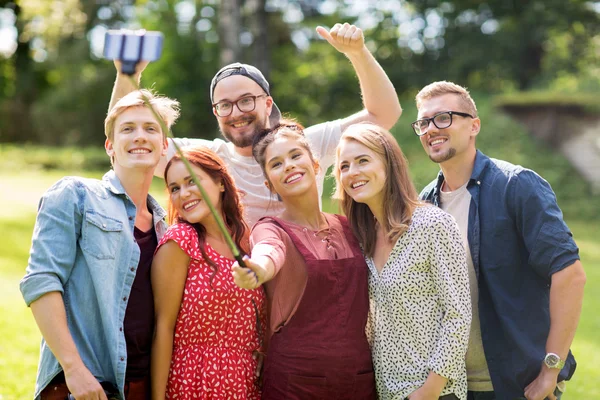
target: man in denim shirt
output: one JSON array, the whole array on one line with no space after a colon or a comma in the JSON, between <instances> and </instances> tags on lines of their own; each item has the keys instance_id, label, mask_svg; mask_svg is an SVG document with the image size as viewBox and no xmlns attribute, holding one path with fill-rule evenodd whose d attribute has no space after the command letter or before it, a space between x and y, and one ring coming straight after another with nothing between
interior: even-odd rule
<instances>
[{"instance_id":1,"label":"man in denim shirt","mask_svg":"<svg viewBox=\"0 0 600 400\"><path fill-rule=\"evenodd\" d=\"M106 399L105 389L114 388L116 398L148 398L149 361L153 323L153 306L150 279L150 266L156 243L165 232L164 211L148 193L156 166L167 149L166 133L162 131L151 110L144 105L144 95L169 128L179 115L177 102L143 90L133 92L121 99L109 112L105 122L105 147L114 168L100 180L72 177L63 178L46 192L40 202L26 274L20 286L25 302L30 306L43 337L34 398L44 399L65 398L69 392L77 399Z\"/></svg>"},{"instance_id":2,"label":"man in denim shirt","mask_svg":"<svg viewBox=\"0 0 600 400\"><path fill-rule=\"evenodd\" d=\"M575 361L569 349L575 334L581 310L585 276L572 235L564 222L554 194L548 183L533 171L502 161L489 158L476 149L476 138L480 130L480 122L475 104L466 89L449 82L435 82L422 89L417 96L418 119L412 125L430 159L440 164L441 170L437 178L422 191L421 198L439 206L454 216L461 229L468 255L473 311L473 320L466 360L469 391L468 398L473 400L554 399L560 398L565 380L569 380L575 369Z\"/></svg>"}]
</instances>

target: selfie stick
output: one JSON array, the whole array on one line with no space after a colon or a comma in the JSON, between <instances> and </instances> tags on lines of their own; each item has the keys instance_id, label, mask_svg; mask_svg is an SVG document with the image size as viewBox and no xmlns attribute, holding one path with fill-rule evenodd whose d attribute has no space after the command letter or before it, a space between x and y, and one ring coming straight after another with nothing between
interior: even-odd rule
<instances>
[{"instance_id":1,"label":"selfie stick","mask_svg":"<svg viewBox=\"0 0 600 400\"><path fill-rule=\"evenodd\" d=\"M194 183L198 188L211 213L215 219L219 228L225 239L229 248L232 252L235 259L241 267L246 267L240 252L228 231L223 220L223 219L212 203L207 193L194 172L191 165L184 155L179 145L173 140L172 143L190 175ZM142 96L144 103L151 111L164 132L172 139L175 139L171 131L166 126L163 120L149 102L147 96L143 95ZM136 81L129 74L128 76L132 83L140 90Z\"/></svg>"},{"instance_id":2,"label":"selfie stick","mask_svg":"<svg viewBox=\"0 0 600 400\"><path fill-rule=\"evenodd\" d=\"M241 268L248 268L244 262L243 257L229 233L221 216L215 208L198 178L192 169L191 165L184 155L179 145L172 139L172 143L175 147L176 151L189 173L194 183L200 191L203 198L216 221L218 226L226 241L228 246L232 252L235 259ZM174 139L171 131L166 126L162 119L151 105L146 96L142 94L143 102L151 111L157 121L160 125L163 132L166 132L167 136ZM256 322L256 327L260 345L262 346L262 331L259 312L254 299L250 299L254 307ZM139 90L139 86L130 74L127 74L134 86ZM258 283L258 278L255 272L253 272ZM123 70L122 72L126 74Z\"/></svg>"}]
</instances>

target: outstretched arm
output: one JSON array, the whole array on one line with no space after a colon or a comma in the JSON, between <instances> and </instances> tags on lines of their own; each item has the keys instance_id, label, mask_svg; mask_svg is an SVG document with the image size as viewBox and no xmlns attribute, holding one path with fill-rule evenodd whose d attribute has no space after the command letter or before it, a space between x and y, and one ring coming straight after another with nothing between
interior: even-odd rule
<instances>
[{"instance_id":1,"label":"outstretched arm","mask_svg":"<svg viewBox=\"0 0 600 400\"><path fill-rule=\"evenodd\" d=\"M247 268L241 268L237 262L232 265L232 273L235 283L240 287L246 289L252 289L256 288L275 277L279 272L286 259L287 253L287 249L282 236L282 229L275 224L270 222L258 222L252 229L250 240L252 250L251 253L251 258L244 257Z\"/></svg>"},{"instance_id":2,"label":"outstretched arm","mask_svg":"<svg viewBox=\"0 0 600 400\"><path fill-rule=\"evenodd\" d=\"M108 111L110 111L119 100L126 95L138 89L133 84L129 76L121 73L121 62L116 60L114 62L117 72L116 78L109 105ZM132 77L139 87L141 76L143 71L149 63L148 61L142 61L137 64L135 73Z\"/></svg>"},{"instance_id":3,"label":"outstretched arm","mask_svg":"<svg viewBox=\"0 0 600 400\"><path fill-rule=\"evenodd\" d=\"M392 128L399 118L402 111L395 88L385 72L367 48L362 30L353 25L347 23L341 24L337 23L330 31L322 27L317 27L318 34L326 40L340 52L346 55L351 62L358 77L365 109L342 120L342 130L355 123L364 122L371 122L388 129Z\"/></svg>"}]
</instances>

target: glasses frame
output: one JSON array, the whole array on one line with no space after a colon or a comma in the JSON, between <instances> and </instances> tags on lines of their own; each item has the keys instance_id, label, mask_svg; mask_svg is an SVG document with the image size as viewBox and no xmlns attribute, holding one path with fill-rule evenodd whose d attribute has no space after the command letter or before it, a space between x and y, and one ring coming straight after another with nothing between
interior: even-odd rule
<instances>
[{"instance_id":1,"label":"glasses frame","mask_svg":"<svg viewBox=\"0 0 600 400\"><path fill-rule=\"evenodd\" d=\"M460 112L456 111L444 111L436 114L431 117L419 119L411 123L414 133L419 137L420 137L428 133L428 131L421 133L419 128L415 125L422 121L427 121L427 127L429 127L430 123L433 123L436 128L441 129L445 129L451 126L453 121L453 115L465 117L469 117L474 119L475 117L467 113ZM441 127L436 124L435 118L443 114L450 114L450 122L447 126Z\"/></svg>"},{"instance_id":2,"label":"glasses frame","mask_svg":"<svg viewBox=\"0 0 600 400\"><path fill-rule=\"evenodd\" d=\"M227 117L231 115L233 111L235 105L241 113L246 113L251 112L255 110L256 106L256 99L261 97L265 97L269 95L263 93L259 95L250 95L241 97L234 101L221 101L217 103L212 104L213 109L214 109L217 116L222 117ZM250 110L245 111L240 108L238 104L239 101L249 98L252 98L254 103L253 108ZM217 106L224 103L228 103L232 105L229 113L225 115L219 113Z\"/></svg>"}]
</instances>

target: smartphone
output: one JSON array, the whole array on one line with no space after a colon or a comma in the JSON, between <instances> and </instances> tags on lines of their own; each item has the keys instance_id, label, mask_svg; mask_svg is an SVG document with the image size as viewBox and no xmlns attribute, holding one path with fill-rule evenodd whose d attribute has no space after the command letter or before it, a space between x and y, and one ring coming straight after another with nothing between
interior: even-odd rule
<instances>
[{"instance_id":1,"label":"smartphone","mask_svg":"<svg viewBox=\"0 0 600 400\"><path fill-rule=\"evenodd\" d=\"M154 61L159 59L162 51L163 41L163 33L156 31L149 31L141 30L137 31L127 30L110 30L106 32L104 48L104 58L111 60L117 60L125 62Z\"/></svg>"}]
</instances>

